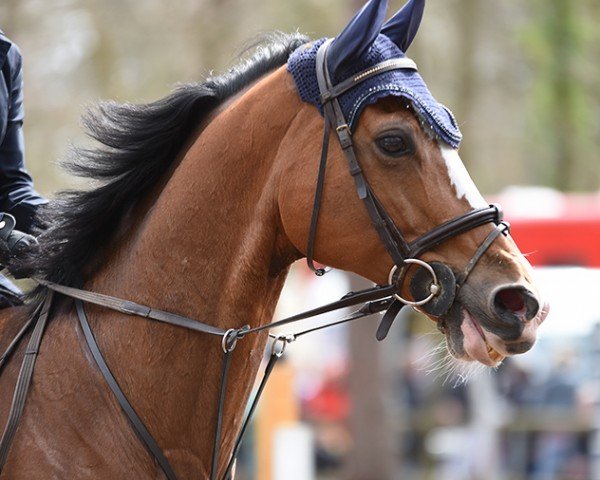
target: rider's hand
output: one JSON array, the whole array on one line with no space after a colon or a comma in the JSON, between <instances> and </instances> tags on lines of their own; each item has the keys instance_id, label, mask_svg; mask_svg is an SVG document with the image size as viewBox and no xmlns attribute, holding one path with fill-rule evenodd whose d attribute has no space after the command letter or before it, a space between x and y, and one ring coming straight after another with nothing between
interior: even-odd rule
<instances>
[{"instance_id":1,"label":"rider's hand","mask_svg":"<svg viewBox=\"0 0 600 480\"><path fill-rule=\"evenodd\" d=\"M15 218L8 214L3 213L0 219L0 265L7 265L11 258L19 256L27 252L35 250L38 246L37 239L31 235L14 229L15 223Z\"/></svg>"}]
</instances>

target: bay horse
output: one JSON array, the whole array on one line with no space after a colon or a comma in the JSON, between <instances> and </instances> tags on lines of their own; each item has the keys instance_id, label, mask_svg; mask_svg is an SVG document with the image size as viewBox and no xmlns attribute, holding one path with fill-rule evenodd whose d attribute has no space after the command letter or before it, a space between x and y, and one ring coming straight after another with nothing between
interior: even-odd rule
<instances>
[{"instance_id":1,"label":"bay horse","mask_svg":"<svg viewBox=\"0 0 600 480\"><path fill-rule=\"evenodd\" d=\"M504 357L530 349L547 309L533 282L529 266L493 209L487 206L462 165L457 150L461 135L450 112L433 100L405 52L416 33L423 11L423 0L411 0L386 23L386 0L370 0L335 40L312 41L298 34L272 34L252 55L225 74L199 84L182 86L164 99L145 105L104 104L87 116L86 126L100 147L76 152L70 170L96 182L91 189L62 193L39 218L48 228L39 236L40 251L10 264L12 272L121 298L195 319L220 331L242 332L239 327L258 328L269 324L290 264L303 257L356 273L380 285L397 287L394 297L425 311L444 333L452 356L496 366ZM92 304L84 305L91 329L111 371L179 478L221 478L225 472L268 338L266 329L242 338L232 354L222 415L217 401L223 380L219 360L230 341L129 315ZM55 295L24 409L0 479L76 479L166 478L166 474L144 448L95 363L70 297ZM22 341L7 359L0 377L0 426L6 423L27 342ZM0 353L43 301L33 296L28 305L3 311L0 320ZM420 300L416 277L438 274L441 281L429 282L428 299L451 295L444 310L437 313ZM216 469L210 472L216 422L223 423ZM458 279L439 294L443 275Z\"/></svg>"}]
</instances>

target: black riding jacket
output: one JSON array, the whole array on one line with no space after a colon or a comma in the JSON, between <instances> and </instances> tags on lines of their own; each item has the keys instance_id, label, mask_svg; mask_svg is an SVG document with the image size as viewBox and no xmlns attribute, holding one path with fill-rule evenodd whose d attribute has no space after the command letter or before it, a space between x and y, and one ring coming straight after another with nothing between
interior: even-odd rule
<instances>
[{"instance_id":1,"label":"black riding jacket","mask_svg":"<svg viewBox=\"0 0 600 480\"><path fill-rule=\"evenodd\" d=\"M0 66L2 74L0 78L0 212L7 212L15 216L17 221L16 228L27 233L31 230L33 216L40 205L47 203L45 199L35 191L32 180L24 165L24 143L22 126L24 117L22 83L22 58L18 47L7 38L0 29Z\"/></svg>"}]
</instances>

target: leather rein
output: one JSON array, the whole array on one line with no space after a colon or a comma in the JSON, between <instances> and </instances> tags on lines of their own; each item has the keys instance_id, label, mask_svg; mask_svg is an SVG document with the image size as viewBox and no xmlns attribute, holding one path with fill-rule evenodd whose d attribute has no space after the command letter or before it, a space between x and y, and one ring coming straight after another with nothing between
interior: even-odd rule
<instances>
[{"instance_id":1,"label":"leather rein","mask_svg":"<svg viewBox=\"0 0 600 480\"><path fill-rule=\"evenodd\" d=\"M86 316L84 303L90 303L120 312L214 336L220 339L223 354L211 466L210 480L217 480L225 397L230 362L238 341L249 335L269 330L340 309L361 305L358 309L338 320L291 334L279 335L269 334L272 340L269 359L257 391L239 431L222 480L229 480L245 432L274 366L284 353L287 345L304 335L325 328L356 320L380 312L385 312L377 332L377 339L383 340L401 308L406 305L418 307L433 316L440 317L450 309L460 288L484 253L501 233L507 233L509 226L504 222L498 206L475 209L440 225L413 241L407 242L370 187L355 154L351 132L338 101L341 94L363 81L385 71L396 69L416 69L415 63L407 58L388 60L366 70L334 86L331 81L327 66L327 50L331 41L327 41L319 48L316 67L324 114L324 129L323 144L307 246L307 260L309 267L321 276L326 270L315 268L313 261L314 245L324 182L330 132L335 132L344 153L360 199L364 202L374 227L394 263L389 278L389 284L347 294L340 300L263 326L251 327L247 325L226 330L190 318L114 297L37 279L38 283L45 287L45 296L0 359L0 370L16 349L20 341L33 325L33 332L28 343L17 382L8 420L0 441L0 474L4 466L23 411L35 363L45 327L51 315L51 308L54 295L60 294L74 299L78 319L93 358L136 433L169 480L177 480L177 476L161 449L123 392L100 351ZM427 263L418 258L421 254L458 235L490 222L496 223L496 227L481 244L463 271L457 275L445 264L437 262ZM409 266L415 264L420 267L410 284L411 295L421 299L412 301L400 297L400 289Z\"/></svg>"}]
</instances>

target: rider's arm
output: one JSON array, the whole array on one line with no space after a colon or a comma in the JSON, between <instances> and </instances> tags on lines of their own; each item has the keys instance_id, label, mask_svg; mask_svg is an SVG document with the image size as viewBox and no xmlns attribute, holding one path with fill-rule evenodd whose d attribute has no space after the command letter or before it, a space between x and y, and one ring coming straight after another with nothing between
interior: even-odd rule
<instances>
[{"instance_id":1,"label":"rider's arm","mask_svg":"<svg viewBox=\"0 0 600 480\"><path fill-rule=\"evenodd\" d=\"M0 80L0 212L7 212L13 215L17 221L16 228L22 231L29 232L31 228L33 216L40 205L47 203L45 199L35 191L32 180L25 168L24 161L23 122L24 115L22 85L22 61L20 52L17 47L4 36L0 36L0 63L2 67L2 74Z\"/></svg>"}]
</instances>

